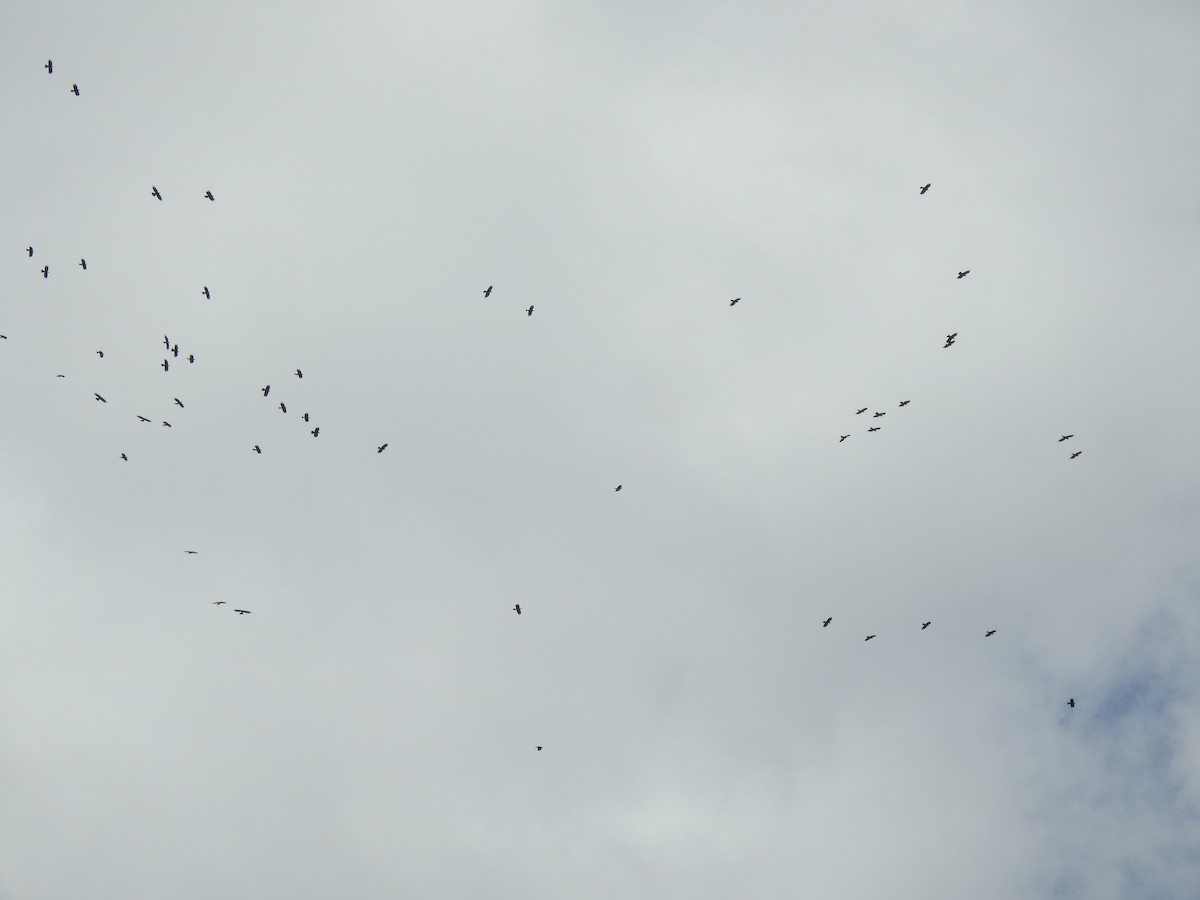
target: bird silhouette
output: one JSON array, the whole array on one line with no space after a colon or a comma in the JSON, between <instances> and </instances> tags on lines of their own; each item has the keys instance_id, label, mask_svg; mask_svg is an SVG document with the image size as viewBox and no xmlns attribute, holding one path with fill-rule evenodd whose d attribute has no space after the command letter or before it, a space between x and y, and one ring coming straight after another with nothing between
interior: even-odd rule
<instances>
[{"instance_id":1,"label":"bird silhouette","mask_svg":"<svg viewBox=\"0 0 1200 900\"><path fill-rule=\"evenodd\" d=\"M294 371L297 377L302 379L303 375L302 371L298 368Z\"/></svg>"},{"instance_id":2,"label":"bird silhouette","mask_svg":"<svg viewBox=\"0 0 1200 900\"><path fill-rule=\"evenodd\" d=\"M534 310L534 306L532 305L525 311L527 312L527 316L532 316Z\"/></svg>"},{"instance_id":3,"label":"bird silhouette","mask_svg":"<svg viewBox=\"0 0 1200 900\"><path fill-rule=\"evenodd\" d=\"M513 608L519 616L520 615L522 614L520 604L516 604Z\"/></svg>"},{"instance_id":4,"label":"bird silhouette","mask_svg":"<svg viewBox=\"0 0 1200 900\"><path fill-rule=\"evenodd\" d=\"M928 622L923 623L921 627L921 631L926 629L931 625L931 621L926 621Z\"/></svg>"},{"instance_id":5,"label":"bird silhouette","mask_svg":"<svg viewBox=\"0 0 1200 900\"><path fill-rule=\"evenodd\" d=\"M97 354L100 358L104 358L104 353L101 349L96 351Z\"/></svg>"},{"instance_id":6,"label":"bird silhouette","mask_svg":"<svg viewBox=\"0 0 1200 900\"><path fill-rule=\"evenodd\" d=\"M620 484L614 488L614 492L618 492L622 490L623 486L624 485Z\"/></svg>"},{"instance_id":7,"label":"bird silhouette","mask_svg":"<svg viewBox=\"0 0 1200 900\"><path fill-rule=\"evenodd\" d=\"M32 257L34 253L34 250L31 245L26 248L26 251L29 258L33 258Z\"/></svg>"},{"instance_id":8,"label":"bird silhouette","mask_svg":"<svg viewBox=\"0 0 1200 900\"><path fill-rule=\"evenodd\" d=\"M886 412L881 411L877 411L873 414L873 418L875 418L882 417L886 415Z\"/></svg>"},{"instance_id":9,"label":"bird silhouette","mask_svg":"<svg viewBox=\"0 0 1200 900\"><path fill-rule=\"evenodd\" d=\"M177 343L170 350L177 359L179 355L179 348Z\"/></svg>"},{"instance_id":10,"label":"bird silhouette","mask_svg":"<svg viewBox=\"0 0 1200 900\"><path fill-rule=\"evenodd\" d=\"M931 183L927 183L926 185L920 187L920 194L922 195L928 191L931 186Z\"/></svg>"},{"instance_id":11,"label":"bird silhouette","mask_svg":"<svg viewBox=\"0 0 1200 900\"><path fill-rule=\"evenodd\" d=\"M0 334L0 339L7 340L8 338L8 336L6 335Z\"/></svg>"},{"instance_id":12,"label":"bird silhouette","mask_svg":"<svg viewBox=\"0 0 1200 900\"><path fill-rule=\"evenodd\" d=\"M141 415L137 415L137 418L141 421L147 423L149 423L151 420Z\"/></svg>"},{"instance_id":13,"label":"bird silhouette","mask_svg":"<svg viewBox=\"0 0 1200 900\"><path fill-rule=\"evenodd\" d=\"M106 399L98 393L95 393L94 396L96 400L100 402L107 403Z\"/></svg>"},{"instance_id":14,"label":"bird silhouette","mask_svg":"<svg viewBox=\"0 0 1200 900\"><path fill-rule=\"evenodd\" d=\"M493 285L489 285L483 292L483 296L488 299L493 289Z\"/></svg>"},{"instance_id":15,"label":"bird silhouette","mask_svg":"<svg viewBox=\"0 0 1200 900\"><path fill-rule=\"evenodd\" d=\"M986 632L985 637L989 637L995 634L997 630L993 629Z\"/></svg>"},{"instance_id":16,"label":"bird silhouette","mask_svg":"<svg viewBox=\"0 0 1200 900\"><path fill-rule=\"evenodd\" d=\"M309 415L306 411L302 417L305 422L309 422Z\"/></svg>"},{"instance_id":17,"label":"bird silhouette","mask_svg":"<svg viewBox=\"0 0 1200 900\"><path fill-rule=\"evenodd\" d=\"M184 550L185 554L191 555L195 555L199 552L198 551L190 550Z\"/></svg>"},{"instance_id":18,"label":"bird silhouette","mask_svg":"<svg viewBox=\"0 0 1200 900\"><path fill-rule=\"evenodd\" d=\"M204 286L202 292L203 296L207 299L211 299L211 294L209 288L206 286Z\"/></svg>"},{"instance_id":19,"label":"bird silhouette","mask_svg":"<svg viewBox=\"0 0 1200 900\"><path fill-rule=\"evenodd\" d=\"M866 407L856 410L856 415L859 415L866 411L870 407Z\"/></svg>"},{"instance_id":20,"label":"bird silhouette","mask_svg":"<svg viewBox=\"0 0 1200 900\"><path fill-rule=\"evenodd\" d=\"M730 301L730 307L734 306L739 302L741 298L739 297L731 300Z\"/></svg>"},{"instance_id":21,"label":"bird silhouette","mask_svg":"<svg viewBox=\"0 0 1200 900\"><path fill-rule=\"evenodd\" d=\"M828 617L827 619L823 621L822 626L823 628L828 627L832 620L832 617Z\"/></svg>"},{"instance_id":22,"label":"bird silhouette","mask_svg":"<svg viewBox=\"0 0 1200 900\"><path fill-rule=\"evenodd\" d=\"M868 430L869 433L874 432L881 430L881 426L875 426L873 427L869 427Z\"/></svg>"},{"instance_id":23,"label":"bird silhouette","mask_svg":"<svg viewBox=\"0 0 1200 900\"><path fill-rule=\"evenodd\" d=\"M1074 459L1081 455L1083 451L1077 451L1072 454L1071 453L1070 459Z\"/></svg>"},{"instance_id":24,"label":"bird silhouette","mask_svg":"<svg viewBox=\"0 0 1200 900\"><path fill-rule=\"evenodd\" d=\"M278 405L282 412L286 414L287 412L286 404L282 402Z\"/></svg>"},{"instance_id":25,"label":"bird silhouette","mask_svg":"<svg viewBox=\"0 0 1200 900\"><path fill-rule=\"evenodd\" d=\"M212 605L225 605L227 601L214 601L213 600Z\"/></svg>"},{"instance_id":26,"label":"bird silhouette","mask_svg":"<svg viewBox=\"0 0 1200 900\"><path fill-rule=\"evenodd\" d=\"M186 358L190 364L194 364L195 360L195 358L194 354L188 354L190 355Z\"/></svg>"},{"instance_id":27,"label":"bird silhouette","mask_svg":"<svg viewBox=\"0 0 1200 900\"><path fill-rule=\"evenodd\" d=\"M851 435L847 434L845 435L841 435L839 438L839 443L844 441L850 437L850 436Z\"/></svg>"},{"instance_id":28,"label":"bird silhouette","mask_svg":"<svg viewBox=\"0 0 1200 900\"><path fill-rule=\"evenodd\" d=\"M86 259L81 258L78 264L83 270L87 269Z\"/></svg>"},{"instance_id":29,"label":"bird silhouette","mask_svg":"<svg viewBox=\"0 0 1200 900\"><path fill-rule=\"evenodd\" d=\"M48 278L48 273L49 269L48 265L47 265L42 268L41 272L42 272L44 278Z\"/></svg>"},{"instance_id":30,"label":"bird silhouette","mask_svg":"<svg viewBox=\"0 0 1200 900\"><path fill-rule=\"evenodd\" d=\"M47 70L48 74L53 74L53 64L52 60L48 60L44 66Z\"/></svg>"},{"instance_id":31,"label":"bird silhouette","mask_svg":"<svg viewBox=\"0 0 1200 900\"><path fill-rule=\"evenodd\" d=\"M970 273L970 270L964 270L958 272L957 276L958 280L963 278Z\"/></svg>"},{"instance_id":32,"label":"bird silhouette","mask_svg":"<svg viewBox=\"0 0 1200 900\"><path fill-rule=\"evenodd\" d=\"M169 351L171 345L168 336L164 335L164 344L165 348Z\"/></svg>"},{"instance_id":33,"label":"bird silhouette","mask_svg":"<svg viewBox=\"0 0 1200 900\"><path fill-rule=\"evenodd\" d=\"M1058 442L1063 442L1073 437L1073 434L1067 434L1061 436L1058 440Z\"/></svg>"},{"instance_id":34,"label":"bird silhouette","mask_svg":"<svg viewBox=\"0 0 1200 900\"><path fill-rule=\"evenodd\" d=\"M211 201L216 200L210 190L206 191L204 197Z\"/></svg>"},{"instance_id":35,"label":"bird silhouette","mask_svg":"<svg viewBox=\"0 0 1200 900\"><path fill-rule=\"evenodd\" d=\"M260 389L264 397L268 397L270 389L270 384Z\"/></svg>"},{"instance_id":36,"label":"bird silhouette","mask_svg":"<svg viewBox=\"0 0 1200 900\"><path fill-rule=\"evenodd\" d=\"M254 445L252 449L254 453L260 454L262 453L261 449L258 445Z\"/></svg>"},{"instance_id":37,"label":"bird silhouette","mask_svg":"<svg viewBox=\"0 0 1200 900\"><path fill-rule=\"evenodd\" d=\"M1076 702L1074 698L1070 698L1067 703L1068 707L1074 708L1076 704Z\"/></svg>"},{"instance_id":38,"label":"bird silhouette","mask_svg":"<svg viewBox=\"0 0 1200 900\"><path fill-rule=\"evenodd\" d=\"M539 745L535 747L537 751L540 751L544 748L540 745Z\"/></svg>"},{"instance_id":39,"label":"bird silhouette","mask_svg":"<svg viewBox=\"0 0 1200 900\"><path fill-rule=\"evenodd\" d=\"M164 359L161 364L161 366L165 372L169 370L169 363L167 359Z\"/></svg>"},{"instance_id":40,"label":"bird silhouette","mask_svg":"<svg viewBox=\"0 0 1200 900\"><path fill-rule=\"evenodd\" d=\"M905 406L910 404L911 402L910 400L906 400L899 403L899 407L902 408Z\"/></svg>"},{"instance_id":41,"label":"bird silhouette","mask_svg":"<svg viewBox=\"0 0 1200 900\"><path fill-rule=\"evenodd\" d=\"M234 610L238 615L250 614L252 611L245 609L236 609Z\"/></svg>"},{"instance_id":42,"label":"bird silhouette","mask_svg":"<svg viewBox=\"0 0 1200 900\"><path fill-rule=\"evenodd\" d=\"M170 428L174 427L170 423L164 420L163 422L162 420L162 426Z\"/></svg>"},{"instance_id":43,"label":"bird silhouette","mask_svg":"<svg viewBox=\"0 0 1200 900\"><path fill-rule=\"evenodd\" d=\"M865 641L868 641L876 637L875 633L870 635L868 635L865 639Z\"/></svg>"},{"instance_id":44,"label":"bird silhouette","mask_svg":"<svg viewBox=\"0 0 1200 900\"><path fill-rule=\"evenodd\" d=\"M381 453L388 447L388 443L385 443L377 447L377 453Z\"/></svg>"},{"instance_id":45,"label":"bird silhouette","mask_svg":"<svg viewBox=\"0 0 1200 900\"><path fill-rule=\"evenodd\" d=\"M182 401L177 398L174 398L174 400L175 404L181 408L184 408L184 405Z\"/></svg>"},{"instance_id":46,"label":"bird silhouette","mask_svg":"<svg viewBox=\"0 0 1200 900\"><path fill-rule=\"evenodd\" d=\"M957 336L958 332L955 332L947 335L945 341L944 349L952 346Z\"/></svg>"},{"instance_id":47,"label":"bird silhouette","mask_svg":"<svg viewBox=\"0 0 1200 900\"><path fill-rule=\"evenodd\" d=\"M319 436L319 426L314 428L311 432L312 436L314 436L314 438Z\"/></svg>"},{"instance_id":48,"label":"bird silhouette","mask_svg":"<svg viewBox=\"0 0 1200 900\"><path fill-rule=\"evenodd\" d=\"M80 96L80 92L77 84L72 84L71 92L76 96Z\"/></svg>"},{"instance_id":49,"label":"bird silhouette","mask_svg":"<svg viewBox=\"0 0 1200 900\"><path fill-rule=\"evenodd\" d=\"M128 457L125 453L121 453L120 458L123 460L128 461Z\"/></svg>"},{"instance_id":50,"label":"bird silhouette","mask_svg":"<svg viewBox=\"0 0 1200 900\"><path fill-rule=\"evenodd\" d=\"M152 196L161 202L162 196L156 186L152 186Z\"/></svg>"}]
</instances>

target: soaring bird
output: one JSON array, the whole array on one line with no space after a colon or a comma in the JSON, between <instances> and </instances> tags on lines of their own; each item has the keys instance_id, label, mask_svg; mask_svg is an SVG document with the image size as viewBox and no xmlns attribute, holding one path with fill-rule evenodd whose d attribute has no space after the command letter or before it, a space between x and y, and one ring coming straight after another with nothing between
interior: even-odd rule
<instances>
[{"instance_id":1,"label":"soaring bird","mask_svg":"<svg viewBox=\"0 0 1200 900\"><path fill-rule=\"evenodd\" d=\"M873 418L876 418L881 417L886 415L886 412L881 411L877 411L873 414Z\"/></svg>"},{"instance_id":2,"label":"soaring bird","mask_svg":"<svg viewBox=\"0 0 1200 900\"><path fill-rule=\"evenodd\" d=\"M920 194L922 195L928 191L931 186L931 183L927 183L926 185L920 187Z\"/></svg>"},{"instance_id":3,"label":"soaring bird","mask_svg":"<svg viewBox=\"0 0 1200 900\"><path fill-rule=\"evenodd\" d=\"M194 354L190 354L187 358L189 363L192 364L195 362L195 358Z\"/></svg>"},{"instance_id":4,"label":"soaring bird","mask_svg":"<svg viewBox=\"0 0 1200 900\"><path fill-rule=\"evenodd\" d=\"M303 420L307 423L309 420L309 415L307 412L303 414Z\"/></svg>"},{"instance_id":5,"label":"soaring bird","mask_svg":"<svg viewBox=\"0 0 1200 900\"><path fill-rule=\"evenodd\" d=\"M873 426L875 427L870 427L868 428L868 432L876 432L880 430L881 430L881 426Z\"/></svg>"},{"instance_id":6,"label":"soaring bird","mask_svg":"<svg viewBox=\"0 0 1200 900\"><path fill-rule=\"evenodd\" d=\"M519 616L520 615L522 614L520 604L516 604L513 608Z\"/></svg>"},{"instance_id":7,"label":"soaring bird","mask_svg":"<svg viewBox=\"0 0 1200 900\"><path fill-rule=\"evenodd\" d=\"M866 411L870 407L863 407L865 408L858 409L855 414L857 415L861 414Z\"/></svg>"},{"instance_id":8,"label":"soaring bird","mask_svg":"<svg viewBox=\"0 0 1200 900\"><path fill-rule=\"evenodd\" d=\"M286 414L287 412L286 404L282 402L278 405L282 412Z\"/></svg>"},{"instance_id":9,"label":"soaring bird","mask_svg":"<svg viewBox=\"0 0 1200 900\"><path fill-rule=\"evenodd\" d=\"M99 357L102 358L104 357L104 352L101 350L97 350L96 352Z\"/></svg>"},{"instance_id":10,"label":"soaring bird","mask_svg":"<svg viewBox=\"0 0 1200 900\"><path fill-rule=\"evenodd\" d=\"M319 426L314 428L311 432L312 436L314 436L314 438L319 436Z\"/></svg>"},{"instance_id":11,"label":"soaring bird","mask_svg":"<svg viewBox=\"0 0 1200 900\"><path fill-rule=\"evenodd\" d=\"M44 278L48 278L48 273L49 269L48 265L47 265L42 268L41 272L42 272Z\"/></svg>"},{"instance_id":12,"label":"soaring bird","mask_svg":"<svg viewBox=\"0 0 1200 900\"><path fill-rule=\"evenodd\" d=\"M212 605L225 605L227 601L214 601L213 600Z\"/></svg>"},{"instance_id":13,"label":"soaring bird","mask_svg":"<svg viewBox=\"0 0 1200 900\"><path fill-rule=\"evenodd\" d=\"M178 358L179 354L179 348L177 343L170 349L175 357Z\"/></svg>"},{"instance_id":14,"label":"soaring bird","mask_svg":"<svg viewBox=\"0 0 1200 900\"><path fill-rule=\"evenodd\" d=\"M211 201L216 200L210 190L206 191L204 197Z\"/></svg>"},{"instance_id":15,"label":"soaring bird","mask_svg":"<svg viewBox=\"0 0 1200 900\"><path fill-rule=\"evenodd\" d=\"M958 280L963 278L970 273L970 270L964 270L958 272L957 276Z\"/></svg>"},{"instance_id":16,"label":"soaring bird","mask_svg":"<svg viewBox=\"0 0 1200 900\"><path fill-rule=\"evenodd\" d=\"M926 621L928 622L923 623L921 627L921 631L926 629L931 625L931 621Z\"/></svg>"},{"instance_id":17,"label":"soaring bird","mask_svg":"<svg viewBox=\"0 0 1200 900\"><path fill-rule=\"evenodd\" d=\"M100 402L107 403L106 399L98 393L94 393L95 399Z\"/></svg>"},{"instance_id":18,"label":"soaring bird","mask_svg":"<svg viewBox=\"0 0 1200 900\"><path fill-rule=\"evenodd\" d=\"M527 316L532 316L534 308L533 304L525 311L527 312Z\"/></svg>"},{"instance_id":19,"label":"soaring bird","mask_svg":"<svg viewBox=\"0 0 1200 900\"><path fill-rule=\"evenodd\" d=\"M8 339L7 335L0 334L0 339L8 340L6 339Z\"/></svg>"},{"instance_id":20,"label":"soaring bird","mask_svg":"<svg viewBox=\"0 0 1200 900\"><path fill-rule=\"evenodd\" d=\"M823 628L828 627L832 620L832 617L828 617L827 619L823 621L822 626Z\"/></svg>"},{"instance_id":21,"label":"soaring bird","mask_svg":"<svg viewBox=\"0 0 1200 900\"><path fill-rule=\"evenodd\" d=\"M730 307L734 306L739 302L741 298L737 297L730 300Z\"/></svg>"},{"instance_id":22,"label":"soaring bird","mask_svg":"<svg viewBox=\"0 0 1200 900\"><path fill-rule=\"evenodd\" d=\"M48 74L53 74L53 64L52 60L48 60L44 66L47 70Z\"/></svg>"},{"instance_id":23,"label":"soaring bird","mask_svg":"<svg viewBox=\"0 0 1200 900\"><path fill-rule=\"evenodd\" d=\"M865 639L865 641L868 641L876 637L875 633L870 635L868 635Z\"/></svg>"},{"instance_id":24,"label":"soaring bird","mask_svg":"<svg viewBox=\"0 0 1200 900\"><path fill-rule=\"evenodd\" d=\"M302 371L298 368L294 371L297 377L302 379L303 375Z\"/></svg>"},{"instance_id":25,"label":"soaring bird","mask_svg":"<svg viewBox=\"0 0 1200 900\"><path fill-rule=\"evenodd\" d=\"M483 296L488 299L493 289L493 285L489 285L483 292Z\"/></svg>"},{"instance_id":26,"label":"soaring bird","mask_svg":"<svg viewBox=\"0 0 1200 900\"><path fill-rule=\"evenodd\" d=\"M946 342L943 348L947 348L953 345L958 333L954 332L946 336Z\"/></svg>"},{"instance_id":27,"label":"soaring bird","mask_svg":"<svg viewBox=\"0 0 1200 900\"><path fill-rule=\"evenodd\" d=\"M206 286L204 286L202 292L203 296L207 299L211 299L211 294L209 288Z\"/></svg>"},{"instance_id":28,"label":"soaring bird","mask_svg":"<svg viewBox=\"0 0 1200 900\"><path fill-rule=\"evenodd\" d=\"M79 96L80 92L77 84L73 84L71 90L74 95Z\"/></svg>"},{"instance_id":29,"label":"soaring bird","mask_svg":"<svg viewBox=\"0 0 1200 900\"><path fill-rule=\"evenodd\" d=\"M242 609L237 609L233 610L239 615L250 614L251 612L250 610Z\"/></svg>"},{"instance_id":30,"label":"soaring bird","mask_svg":"<svg viewBox=\"0 0 1200 900\"><path fill-rule=\"evenodd\" d=\"M151 420L146 417L137 414L137 418L141 421L147 423L149 423Z\"/></svg>"},{"instance_id":31,"label":"soaring bird","mask_svg":"<svg viewBox=\"0 0 1200 900\"><path fill-rule=\"evenodd\" d=\"M174 400L175 404L181 408L184 408L184 405L182 401L177 398L174 398Z\"/></svg>"},{"instance_id":32,"label":"soaring bird","mask_svg":"<svg viewBox=\"0 0 1200 900\"><path fill-rule=\"evenodd\" d=\"M161 364L161 366L165 371L169 371L169 363L167 359L164 359Z\"/></svg>"},{"instance_id":33,"label":"soaring bird","mask_svg":"<svg viewBox=\"0 0 1200 900\"><path fill-rule=\"evenodd\" d=\"M79 265L83 270L87 270L87 266L86 259L80 258Z\"/></svg>"},{"instance_id":34,"label":"soaring bird","mask_svg":"<svg viewBox=\"0 0 1200 900\"><path fill-rule=\"evenodd\" d=\"M1083 451L1075 451L1070 457L1070 459L1074 459L1081 455Z\"/></svg>"},{"instance_id":35,"label":"soaring bird","mask_svg":"<svg viewBox=\"0 0 1200 900\"><path fill-rule=\"evenodd\" d=\"M32 258L34 251L31 245L26 248L26 251L29 258Z\"/></svg>"},{"instance_id":36,"label":"soaring bird","mask_svg":"<svg viewBox=\"0 0 1200 900\"><path fill-rule=\"evenodd\" d=\"M377 447L377 453L381 453L388 447L388 443L385 443Z\"/></svg>"},{"instance_id":37,"label":"soaring bird","mask_svg":"<svg viewBox=\"0 0 1200 900\"><path fill-rule=\"evenodd\" d=\"M839 443L845 441L851 435L847 434L845 435L841 435L839 438Z\"/></svg>"},{"instance_id":38,"label":"soaring bird","mask_svg":"<svg viewBox=\"0 0 1200 900\"><path fill-rule=\"evenodd\" d=\"M899 407L903 407L910 404L911 402L910 400L906 400L899 403Z\"/></svg>"},{"instance_id":39,"label":"soaring bird","mask_svg":"<svg viewBox=\"0 0 1200 900\"><path fill-rule=\"evenodd\" d=\"M165 427L172 428L173 426L168 422L164 420L163 422L162 420L162 426Z\"/></svg>"},{"instance_id":40,"label":"soaring bird","mask_svg":"<svg viewBox=\"0 0 1200 900\"><path fill-rule=\"evenodd\" d=\"M615 487L614 492L618 492L622 490L623 485L619 483L619 485Z\"/></svg>"},{"instance_id":41,"label":"soaring bird","mask_svg":"<svg viewBox=\"0 0 1200 900\"><path fill-rule=\"evenodd\" d=\"M985 637L989 637L995 634L997 630L993 629L991 630L990 630L985 633Z\"/></svg>"},{"instance_id":42,"label":"soaring bird","mask_svg":"<svg viewBox=\"0 0 1200 900\"><path fill-rule=\"evenodd\" d=\"M1074 698L1070 698L1067 703L1068 707L1074 708L1076 704L1076 702Z\"/></svg>"},{"instance_id":43,"label":"soaring bird","mask_svg":"<svg viewBox=\"0 0 1200 900\"><path fill-rule=\"evenodd\" d=\"M185 554L194 555L195 555L199 552L198 551L190 550L184 550Z\"/></svg>"},{"instance_id":44,"label":"soaring bird","mask_svg":"<svg viewBox=\"0 0 1200 900\"><path fill-rule=\"evenodd\" d=\"M164 345L166 349L170 350L171 345L168 336L164 335Z\"/></svg>"},{"instance_id":45,"label":"soaring bird","mask_svg":"<svg viewBox=\"0 0 1200 900\"><path fill-rule=\"evenodd\" d=\"M252 449L254 453L260 454L262 453L261 449L258 445L254 445Z\"/></svg>"},{"instance_id":46,"label":"soaring bird","mask_svg":"<svg viewBox=\"0 0 1200 900\"><path fill-rule=\"evenodd\" d=\"M268 397L270 389L270 384L260 389L264 397Z\"/></svg>"},{"instance_id":47,"label":"soaring bird","mask_svg":"<svg viewBox=\"0 0 1200 900\"><path fill-rule=\"evenodd\" d=\"M126 461L128 461L128 456L124 453L120 454L120 458Z\"/></svg>"},{"instance_id":48,"label":"soaring bird","mask_svg":"<svg viewBox=\"0 0 1200 900\"><path fill-rule=\"evenodd\" d=\"M156 186L152 186L152 196L161 202L162 196Z\"/></svg>"},{"instance_id":49,"label":"soaring bird","mask_svg":"<svg viewBox=\"0 0 1200 900\"><path fill-rule=\"evenodd\" d=\"M1062 442L1067 440L1073 437L1073 434L1067 434L1062 436L1058 440L1058 442Z\"/></svg>"}]
</instances>

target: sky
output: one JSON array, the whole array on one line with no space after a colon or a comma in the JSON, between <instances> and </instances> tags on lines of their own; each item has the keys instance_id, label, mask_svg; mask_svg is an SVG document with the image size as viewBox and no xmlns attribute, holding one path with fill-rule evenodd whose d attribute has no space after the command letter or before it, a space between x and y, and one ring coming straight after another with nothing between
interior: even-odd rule
<instances>
[{"instance_id":1,"label":"sky","mask_svg":"<svg viewBox=\"0 0 1200 900\"><path fill-rule=\"evenodd\" d=\"M4 198L0 227L0 611L0 898L659 898L1193 898L1200 876L1200 426L1192 421L1200 225L1200 9L1189 3L574 2L85 4L63 0L0 9Z\"/></svg>"}]
</instances>

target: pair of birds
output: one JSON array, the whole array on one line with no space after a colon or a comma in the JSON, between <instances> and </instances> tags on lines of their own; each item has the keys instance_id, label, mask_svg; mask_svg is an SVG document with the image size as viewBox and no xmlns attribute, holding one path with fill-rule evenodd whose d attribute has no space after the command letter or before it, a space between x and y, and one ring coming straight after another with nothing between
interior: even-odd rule
<instances>
[{"instance_id":1,"label":"pair of birds","mask_svg":"<svg viewBox=\"0 0 1200 900\"><path fill-rule=\"evenodd\" d=\"M993 629L985 632L985 637L989 637L995 634L997 630ZM876 637L875 633L866 637L864 641L868 641ZM922 626L922 630L924 630L930 623L924 623Z\"/></svg>"},{"instance_id":2,"label":"pair of birds","mask_svg":"<svg viewBox=\"0 0 1200 900\"><path fill-rule=\"evenodd\" d=\"M823 621L822 626L823 628L828 627L832 620L832 617L828 617L827 619ZM921 631L926 629L933 623L930 621L925 621L921 626ZM876 635L872 635L866 638L866 640L870 640L872 638Z\"/></svg>"},{"instance_id":3,"label":"pair of birds","mask_svg":"<svg viewBox=\"0 0 1200 900\"><path fill-rule=\"evenodd\" d=\"M152 185L151 195L156 199L160 201L163 199L159 190L156 186ZM212 201L216 200L210 189L204 193L204 198Z\"/></svg>"},{"instance_id":4,"label":"pair of birds","mask_svg":"<svg viewBox=\"0 0 1200 900\"><path fill-rule=\"evenodd\" d=\"M1074 436L1073 433L1071 434L1062 435L1058 440L1060 443L1068 440ZM1083 451L1077 451L1071 454L1070 459L1075 459L1082 454Z\"/></svg>"},{"instance_id":5,"label":"pair of birds","mask_svg":"<svg viewBox=\"0 0 1200 900\"><path fill-rule=\"evenodd\" d=\"M48 60L44 67L47 70L48 74L53 74L53 60ZM73 84L71 90L74 95L79 96L80 92L77 84Z\"/></svg>"},{"instance_id":6,"label":"pair of birds","mask_svg":"<svg viewBox=\"0 0 1200 900\"><path fill-rule=\"evenodd\" d=\"M235 608L235 612L239 614L239 615L250 614L252 611L244 609ZM227 601L213 601L211 605L225 605Z\"/></svg>"},{"instance_id":7,"label":"pair of birds","mask_svg":"<svg viewBox=\"0 0 1200 900\"><path fill-rule=\"evenodd\" d=\"M483 292L484 298L489 298L493 290L494 285L489 285ZM531 304L526 310L527 316L532 316L534 309L534 305Z\"/></svg>"}]
</instances>

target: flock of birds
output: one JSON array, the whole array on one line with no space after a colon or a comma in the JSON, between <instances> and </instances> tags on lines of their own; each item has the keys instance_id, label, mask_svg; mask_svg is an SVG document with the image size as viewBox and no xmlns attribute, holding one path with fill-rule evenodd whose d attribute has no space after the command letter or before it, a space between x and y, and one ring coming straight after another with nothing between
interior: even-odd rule
<instances>
[{"instance_id":1,"label":"flock of birds","mask_svg":"<svg viewBox=\"0 0 1200 900\"><path fill-rule=\"evenodd\" d=\"M171 371L170 358L180 359L179 343L173 343L165 334L162 341L167 352L160 365L165 374ZM954 346L958 332L946 334L943 350ZM158 201L163 201L163 195L156 185L152 185L150 195ZM489 285L482 292L484 299L491 297L495 285ZM260 389L264 399L270 395L272 385L268 384ZM48 280L50 268L48 263L40 269L42 277ZM288 413L287 402L280 401L277 407L283 415ZM205 299L211 299L210 289L206 284L200 292ZM211 202L215 202L215 196L210 189L201 196ZM80 258L78 264L81 270L88 271L87 258ZM957 272L957 279L961 280L971 273L969 268ZM48 60L44 67L50 75L54 73L53 60ZM933 184L927 183L919 187L919 193L924 196ZM24 248L29 259L34 258L35 248L31 245ZM375 448L377 454L382 454L390 445L385 442ZM240 616L252 613L250 609L234 608L234 612ZM149 424L153 420L138 413L136 417L139 422ZM872 425L866 429L868 433L880 432L882 425ZM882 419L887 413L883 411L875 411L871 420ZM854 415L861 415L869 410L869 405L855 409ZM309 433L316 439L320 434L320 426L314 426ZM95 401L108 404L107 398L94 392ZM187 408L182 400L174 397L174 405L181 409ZM259 444L253 444L251 451L260 455L264 452ZM196 362L196 356L190 352L185 358L190 365ZM1071 439L1075 434L1064 434L1057 440L1061 443ZM822 621L822 628L829 627L834 618L830 616ZM80 96L78 84L72 84L70 92L76 96ZM736 306L743 298L735 297L729 301L730 308ZM523 614L522 606L518 603L512 608L518 616ZM294 372L296 379L304 379L304 373L297 367ZM924 631L932 625L932 620L920 624L920 630ZM300 418L306 423L310 423L310 413L304 412ZM849 440L851 433L838 436L839 443ZM523 311L531 317L535 308L532 304ZM912 400L900 400L899 409L908 406ZM983 636L990 637L997 633L997 629L989 629ZM1069 458L1073 460L1082 454L1082 450L1071 453ZM216 606L227 605L225 600L216 600L211 603ZM163 418L161 427L172 428L172 424ZM1076 706L1075 697L1066 702L1071 709ZM119 459L129 462L129 455L123 451ZM105 358L104 350L96 350L99 359ZM864 638L868 642L876 638L873 632ZM185 554L196 555L197 550L185 550ZM618 484L613 491L620 492L624 485ZM0 339L8 340L7 335L0 334ZM544 748L539 744L536 749L540 751ZM58 378L66 377L59 373Z\"/></svg>"}]
</instances>

